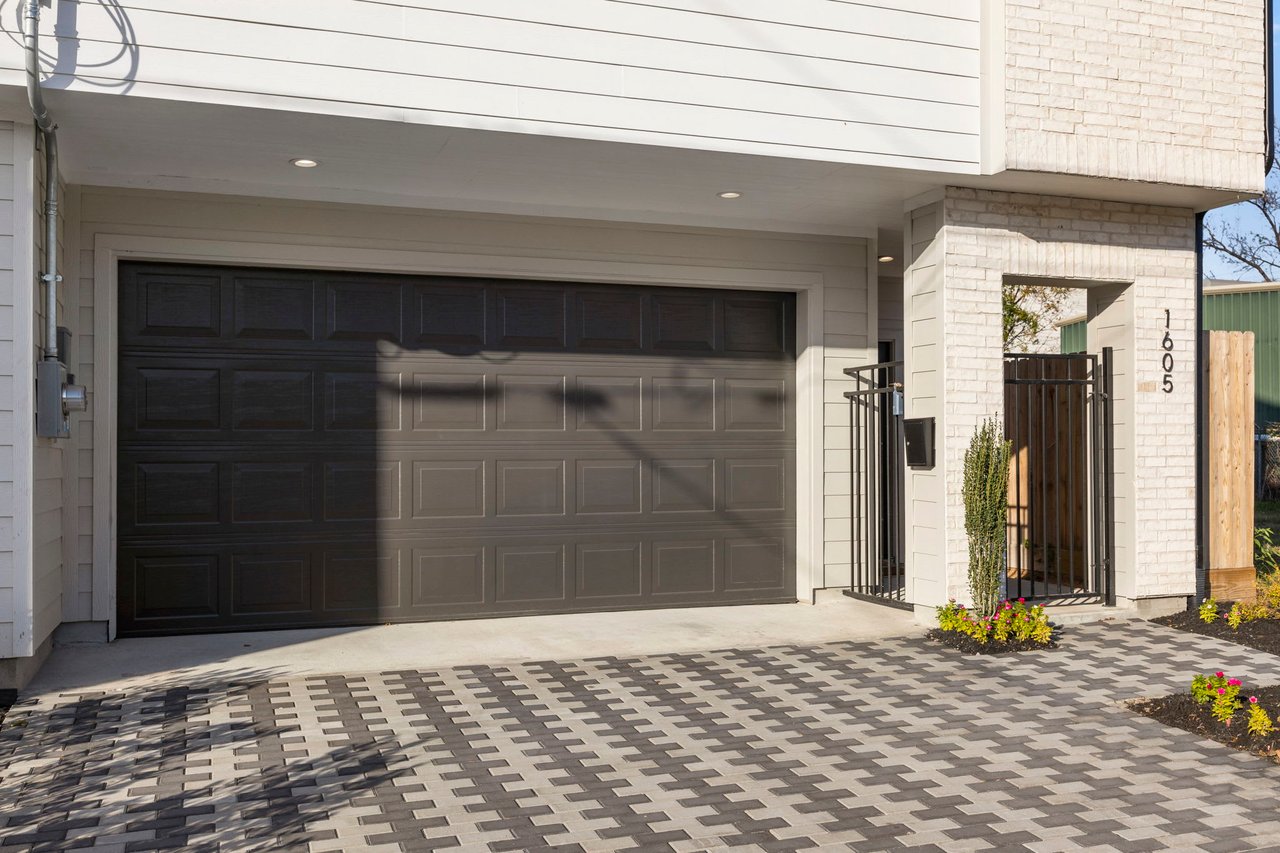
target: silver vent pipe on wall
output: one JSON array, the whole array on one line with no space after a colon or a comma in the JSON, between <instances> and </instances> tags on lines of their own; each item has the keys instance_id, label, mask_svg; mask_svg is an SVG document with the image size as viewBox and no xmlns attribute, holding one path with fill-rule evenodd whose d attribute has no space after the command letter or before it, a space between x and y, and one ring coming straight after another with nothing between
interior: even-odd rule
<instances>
[{"instance_id":1,"label":"silver vent pipe on wall","mask_svg":"<svg viewBox=\"0 0 1280 853\"><path fill-rule=\"evenodd\" d=\"M44 357L37 367L37 434L43 437L62 438L70 435L69 413L87 409L86 389L75 384L65 365L68 355L60 345L58 319L58 285L61 279L57 269L58 253L58 160L57 129L44 102L40 83L39 42L40 0L28 0L25 10L23 38L25 57L27 93L33 120L42 137L45 157L44 206L45 226L44 267L40 277L44 285L45 309Z\"/></svg>"}]
</instances>

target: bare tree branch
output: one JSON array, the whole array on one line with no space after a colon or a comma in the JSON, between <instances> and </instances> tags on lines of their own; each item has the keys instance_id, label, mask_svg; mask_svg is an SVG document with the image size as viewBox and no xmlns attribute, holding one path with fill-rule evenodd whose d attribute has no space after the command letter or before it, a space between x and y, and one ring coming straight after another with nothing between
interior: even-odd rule
<instances>
[{"instance_id":1,"label":"bare tree branch","mask_svg":"<svg viewBox=\"0 0 1280 853\"><path fill-rule=\"evenodd\" d=\"M1204 246L1219 256L1231 269L1244 274L1255 274L1265 281L1280 279L1280 193L1272 183L1261 196L1246 201L1235 208L1255 211L1265 224L1244 222L1212 213L1204 221ZM1280 128L1272 130L1280 145ZM1274 172L1268 176L1269 182L1280 177Z\"/></svg>"}]
</instances>

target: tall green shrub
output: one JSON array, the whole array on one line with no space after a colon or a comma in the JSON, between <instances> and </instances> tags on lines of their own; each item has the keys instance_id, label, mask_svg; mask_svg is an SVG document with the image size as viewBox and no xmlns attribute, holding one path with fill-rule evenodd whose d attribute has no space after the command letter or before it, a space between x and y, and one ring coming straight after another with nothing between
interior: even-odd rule
<instances>
[{"instance_id":1,"label":"tall green shrub","mask_svg":"<svg viewBox=\"0 0 1280 853\"><path fill-rule=\"evenodd\" d=\"M984 616L994 614L1002 597L1006 560L1008 506L1007 499L1011 444L1004 439L1002 428L995 419L987 418L978 426L964 457L963 497L969 550L968 582L974 608Z\"/></svg>"}]
</instances>

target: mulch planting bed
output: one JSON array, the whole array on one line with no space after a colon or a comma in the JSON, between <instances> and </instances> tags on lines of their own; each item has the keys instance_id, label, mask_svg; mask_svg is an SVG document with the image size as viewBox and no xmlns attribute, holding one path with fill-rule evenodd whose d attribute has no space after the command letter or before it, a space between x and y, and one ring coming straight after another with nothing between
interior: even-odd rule
<instances>
[{"instance_id":1,"label":"mulch planting bed","mask_svg":"<svg viewBox=\"0 0 1280 853\"><path fill-rule=\"evenodd\" d=\"M931 640L956 649L966 654L997 655L1058 648L1057 641L1052 641L1047 645L1029 641L1012 641L1001 643L993 641L981 643L966 635L955 631L945 631L935 628L927 632L926 637Z\"/></svg>"},{"instance_id":2,"label":"mulch planting bed","mask_svg":"<svg viewBox=\"0 0 1280 853\"><path fill-rule=\"evenodd\" d=\"M1268 653L1280 655L1280 619L1260 619L1255 621L1242 623L1238 629L1233 630L1225 620L1219 619L1207 624L1201 620L1195 612L1188 611L1154 619L1154 623L1219 639L1250 647Z\"/></svg>"},{"instance_id":3,"label":"mulch planting bed","mask_svg":"<svg viewBox=\"0 0 1280 853\"><path fill-rule=\"evenodd\" d=\"M1277 760L1280 749L1280 729L1267 736L1256 736L1248 732L1245 711L1238 711L1230 725L1220 722L1212 717L1210 704L1198 705L1188 693L1156 698L1135 700L1129 703L1130 709L1166 724L1216 741L1240 750ZM1270 708L1280 707L1280 685L1240 692L1243 701L1250 695L1257 696L1260 704Z\"/></svg>"}]
</instances>

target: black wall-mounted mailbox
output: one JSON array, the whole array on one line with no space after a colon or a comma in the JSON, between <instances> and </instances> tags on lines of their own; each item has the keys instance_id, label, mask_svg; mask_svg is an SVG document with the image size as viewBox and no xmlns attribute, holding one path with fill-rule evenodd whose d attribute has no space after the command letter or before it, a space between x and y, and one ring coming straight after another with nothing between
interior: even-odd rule
<instances>
[{"instance_id":1,"label":"black wall-mounted mailbox","mask_svg":"<svg viewBox=\"0 0 1280 853\"><path fill-rule=\"evenodd\" d=\"M932 469L935 464L935 420L932 416L925 418L908 418L903 421L906 461L909 468Z\"/></svg>"}]
</instances>

